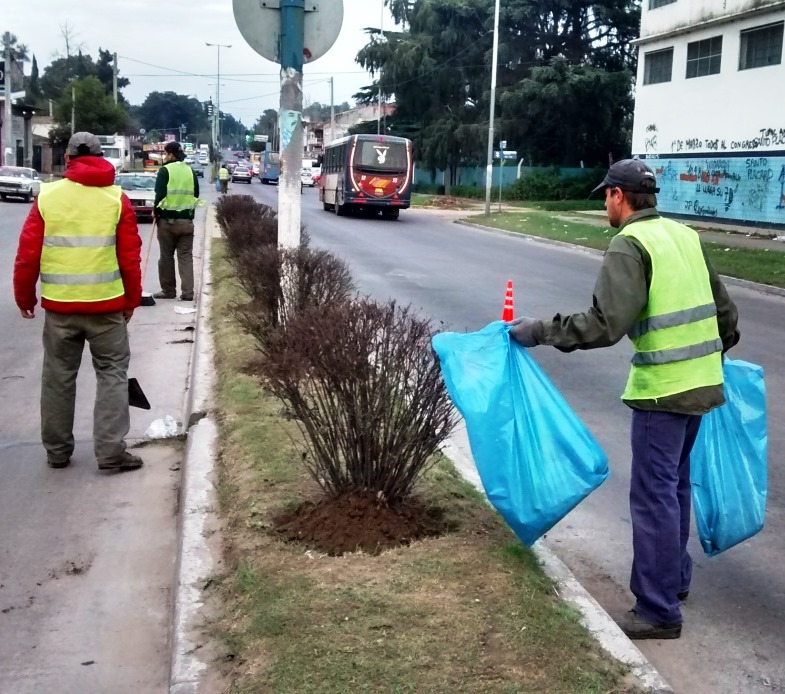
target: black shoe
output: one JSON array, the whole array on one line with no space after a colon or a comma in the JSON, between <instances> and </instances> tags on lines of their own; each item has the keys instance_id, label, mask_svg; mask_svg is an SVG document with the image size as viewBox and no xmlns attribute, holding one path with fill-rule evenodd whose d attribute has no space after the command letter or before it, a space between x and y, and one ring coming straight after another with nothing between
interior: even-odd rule
<instances>
[{"instance_id":1,"label":"black shoe","mask_svg":"<svg viewBox=\"0 0 785 694\"><path fill-rule=\"evenodd\" d=\"M176 293L169 293L162 291L158 291L152 295L154 299L176 299Z\"/></svg>"},{"instance_id":2,"label":"black shoe","mask_svg":"<svg viewBox=\"0 0 785 694\"><path fill-rule=\"evenodd\" d=\"M63 460L57 461L47 457L47 463L50 468L57 469L65 468L69 466L71 462L70 458Z\"/></svg>"},{"instance_id":3,"label":"black shoe","mask_svg":"<svg viewBox=\"0 0 785 694\"><path fill-rule=\"evenodd\" d=\"M689 589L686 589L681 591L677 593L677 598L682 602L686 601L688 599L689 593Z\"/></svg>"},{"instance_id":4,"label":"black shoe","mask_svg":"<svg viewBox=\"0 0 785 694\"><path fill-rule=\"evenodd\" d=\"M194 297L193 294L181 294L180 296L180 300L183 301L193 301Z\"/></svg>"},{"instance_id":5,"label":"black shoe","mask_svg":"<svg viewBox=\"0 0 785 694\"><path fill-rule=\"evenodd\" d=\"M124 452L119 458L110 461L100 462L98 465L99 470L112 470L123 471L134 470L143 467L143 460L139 457L126 452Z\"/></svg>"},{"instance_id":6,"label":"black shoe","mask_svg":"<svg viewBox=\"0 0 785 694\"><path fill-rule=\"evenodd\" d=\"M633 609L628 612L618 623L623 632L631 639L639 640L646 639L675 639L680 638L682 627L681 623L673 624L657 624L649 622L639 615Z\"/></svg>"}]
</instances>

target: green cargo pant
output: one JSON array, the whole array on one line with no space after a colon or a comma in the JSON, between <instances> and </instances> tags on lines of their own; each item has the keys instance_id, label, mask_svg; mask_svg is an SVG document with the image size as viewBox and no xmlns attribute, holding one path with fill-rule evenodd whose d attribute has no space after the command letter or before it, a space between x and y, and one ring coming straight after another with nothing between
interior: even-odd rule
<instances>
[{"instance_id":1,"label":"green cargo pant","mask_svg":"<svg viewBox=\"0 0 785 694\"><path fill-rule=\"evenodd\" d=\"M98 463L114 461L126 450L124 439L130 428L127 375L130 353L125 319L121 313L97 314L63 314L46 310L43 334L44 357L42 375L41 406L42 441L50 462L64 462L70 458L74 449L73 429L77 374L81 363L85 339L89 345L97 380L93 428L94 450Z\"/></svg>"},{"instance_id":2,"label":"green cargo pant","mask_svg":"<svg viewBox=\"0 0 785 694\"><path fill-rule=\"evenodd\" d=\"M158 219L157 226L157 235L160 251L158 266L160 287L162 292L173 297L176 296L176 283L174 257L176 252L181 285L181 298L193 299L194 289L193 252L194 224L192 220L182 219Z\"/></svg>"}]
</instances>

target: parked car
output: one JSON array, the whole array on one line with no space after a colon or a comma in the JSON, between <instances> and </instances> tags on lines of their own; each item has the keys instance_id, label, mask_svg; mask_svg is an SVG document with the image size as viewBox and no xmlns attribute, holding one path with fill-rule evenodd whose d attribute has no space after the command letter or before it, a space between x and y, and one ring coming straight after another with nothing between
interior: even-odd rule
<instances>
[{"instance_id":1,"label":"parked car","mask_svg":"<svg viewBox=\"0 0 785 694\"><path fill-rule=\"evenodd\" d=\"M313 173L311 169L303 168L302 167L300 177L302 186L314 187L315 183Z\"/></svg>"},{"instance_id":2,"label":"parked car","mask_svg":"<svg viewBox=\"0 0 785 694\"><path fill-rule=\"evenodd\" d=\"M152 221L154 208L156 173L128 173L118 174L115 178L115 183L120 186L131 202L133 208L138 220Z\"/></svg>"},{"instance_id":3,"label":"parked car","mask_svg":"<svg viewBox=\"0 0 785 694\"><path fill-rule=\"evenodd\" d=\"M33 168L22 167L2 166L0 169L0 200L5 200L9 197L20 197L29 202L39 195L41 182L38 173Z\"/></svg>"}]
</instances>

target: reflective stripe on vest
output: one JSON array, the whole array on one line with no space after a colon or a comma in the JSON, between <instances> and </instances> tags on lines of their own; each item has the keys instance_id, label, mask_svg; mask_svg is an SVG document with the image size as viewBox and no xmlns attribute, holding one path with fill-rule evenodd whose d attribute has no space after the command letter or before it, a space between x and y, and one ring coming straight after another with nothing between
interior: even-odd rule
<instances>
[{"instance_id":1,"label":"reflective stripe on vest","mask_svg":"<svg viewBox=\"0 0 785 694\"><path fill-rule=\"evenodd\" d=\"M43 298L63 303L74 302L100 302L123 296L124 290L116 252L116 230L122 210L122 192L119 186L96 187L83 185L64 179L54 183L42 184L38 207L45 224L40 266L41 292Z\"/></svg>"},{"instance_id":2,"label":"reflective stripe on vest","mask_svg":"<svg viewBox=\"0 0 785 694\"><path fill-rule=\"evenodd\" d=\"M192 168L183 162L173 162L165 165L169 177L166 195L157 206L161 209L175 211L183 211L194 210L197 205L198 201L194 194L194 181Z\"/></svg>"},{"instance_id":3,"label":"reflective stripe on vest","mask_svg":"<svg viewBox=\"0 0 785 694\"><path fill-rule=\"evenodd\" d=\"M692 229L671 220L655 218L634 222L623 229L620 234L636 239L650 256L652 268L648 302L629 334L635 349L628 381L622 398L626 400L655 399L703 387L722 384L721 342L716 317L716 311L707 268L698 236Z\"/></svg>"}]
</instances>

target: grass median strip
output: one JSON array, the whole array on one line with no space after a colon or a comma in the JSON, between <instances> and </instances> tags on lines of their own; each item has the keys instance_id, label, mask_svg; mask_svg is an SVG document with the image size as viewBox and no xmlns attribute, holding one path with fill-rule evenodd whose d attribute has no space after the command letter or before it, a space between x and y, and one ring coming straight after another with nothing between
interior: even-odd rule
<instances>
[{"instance_id":1,"label":"grass median strip","mask_svg":"<svg viewBox=\"0 0 785 694\"><path fill-rule=\"evenodd\" d=\"M470 216L465 220L485 226L550 239L605 251L617 231L608 226L566 218L556 213L528 209L520 212L505 212L493 214L489 217L482 215ZM785 255L781 251L731 246L733 240L729 238L728 244L703 241L713 264L720 274L754 282L785 288Z\"/></svg>"},{"instance_id":2,"label":"grass median strip","mask_svg":"<svg viewBox=\"0 0 785 694\"><path fill-rule=\"evenodd\" d=\"M241 332L230 313L231 303L243 298L224 256L223 242L214 242L212 259L214 297L211 320L215 338L217 379L215 399L220 431L219 497L224 520L226 571L215 584L225 610L211 625L229 652L222 666L234 692L596 692L630 692L623 666L607 657L580 625L577 614L561 602L530 551L522 546L477 492L443 458L428 472L417 493L429 507L441 509L452 532L373 555L357 552L338 557L323 555L297 543L288 543L270 531L272 518L317 491L300 463L297 428L278 403L262 390L249 367L255 358L252 340Z\"/></svg>"}]
</instances>

